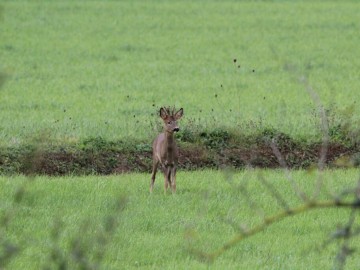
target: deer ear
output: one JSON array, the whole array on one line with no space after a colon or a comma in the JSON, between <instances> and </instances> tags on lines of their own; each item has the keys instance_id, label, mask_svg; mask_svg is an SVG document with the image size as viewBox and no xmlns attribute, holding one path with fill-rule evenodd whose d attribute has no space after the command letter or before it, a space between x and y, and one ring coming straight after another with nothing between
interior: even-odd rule
<instances>
[{"instance_id":1,"label":"deer ear","mask_svg":"<svg viewBox=\"0 0 360 270\"><path fill-rule=\"evenodd\" d=\"M176 112L175 117L176 120L180 119L183 115L183 108L180 109L180 110Z\"/></svg>"},{"instance_id":2,"label":"deer ear","mask_svg":"<svg viewBox=\"0 0 360 270\"><path fill-rule=\"evenodd\" d=\"M160 116L162 119L166 119L167 117L167 113L165 109L163 108L161 108L160 111Z\"/></svg>"}]
</instances>

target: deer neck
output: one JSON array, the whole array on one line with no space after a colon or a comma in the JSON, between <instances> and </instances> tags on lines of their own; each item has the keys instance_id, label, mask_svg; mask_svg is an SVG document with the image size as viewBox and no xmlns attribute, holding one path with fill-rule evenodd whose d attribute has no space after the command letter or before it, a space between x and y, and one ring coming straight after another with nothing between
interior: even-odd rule
<instances>
[{"instance_id":1,"label":"deer neck","mask_svg":"<svg viewBox=\"0 0 360 270\"><path fill-rule=\"evenodd\" d=\"M175 144L174 133L166 131L165 132L165 144L168 150L169 149L170 149L174 148Z\"/></svg>"},{"instance_id":2,"label":"deer neck","mask_svg":"<svg viewBox=\"0 0 360 270\"><path fill-rule=\"evenodd\" d=\"M165 165L168 165L173 166L176 161L176 146L174 136L174 134L170 132L166 131L165 132L165 138L163 148L164 157Z\"/></svg>"}]
</instances>

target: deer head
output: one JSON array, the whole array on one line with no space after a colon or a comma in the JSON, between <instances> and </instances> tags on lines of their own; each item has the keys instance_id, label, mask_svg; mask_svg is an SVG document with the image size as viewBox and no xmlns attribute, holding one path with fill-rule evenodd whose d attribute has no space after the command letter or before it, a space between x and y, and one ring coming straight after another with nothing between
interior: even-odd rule
<instances>
[{"instance_id":1,"label":"deer head","mask_svg":"<svg viewBox=\"0 0 360 270\"><path fill-rule=\"evenodd\" d=\"M170 112L170 108L168 108L162 107L160 110L160 117L163 119L164 123L164 127L165 131L170 133L177 132L179 131L179 127L177 123L177 119L178 120L182 117L183 113L183 108L182 108L175 113L174 112L174 107Z\"/></svg>"}]
</instances>

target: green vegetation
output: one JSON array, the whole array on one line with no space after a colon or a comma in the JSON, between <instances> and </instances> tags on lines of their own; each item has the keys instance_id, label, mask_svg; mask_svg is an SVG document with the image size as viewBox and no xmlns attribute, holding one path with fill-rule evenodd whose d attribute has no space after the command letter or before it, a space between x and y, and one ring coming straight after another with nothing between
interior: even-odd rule
<instances>
[{"instance_id":1,"label":"green vegetation","mask_svg":"<svg viewBox=\"0 0 360 270\"><path fill-rule=\"evenodd\" d=\"M157 109L163 105L184 106L186 116L180 125L185 128L211 131L216 127L233 132L249 134L267 128L273 128L294 138L316 141L321 137L318 106L299 79L304 75L329 112L336 115L334 126L345 119L351 130L357 129L360 112L356 102L359 98L358 84L359 54L358 16L359 3L355 1L308 1L250 2L228 1L223 3L198 1L188 2L104 1L100 2L4 1L1 28L0 51L1 67L7 79L1 90L0 140L3 145L25 144L29 136L45 132L55 139L64 142L76 142L92 137L100 137L112 141L127 138L133 138L145 141L151 140L157 131Z\"/></svg>"},{"instance_id":2,"label":"green vegetation","mask_svg":"<svg viewBox=\"0 0 360 270\"><path fill-rule=\"evenodd\" d=\"M251 170L247 167L276 168L282 158L290 168L312 168L319 158L321 150L327 149L327 166L353 167L360 164L359 130L360 116L358 81L360 45L358 12L360 1L192 1L2 1L0 5L0 204L0 268L19 269L240 269L328 269L341 259L335 255L341 250L335 243L323 245L334 231L349 220L349 209L329 209L315 210L290 217L239 243L220 256L211 265L201 262L193 250L211 252L219 248L240 231L264 223L264 217L284 210L257 179L265 178L291 207L302 203L280 170ZM180 155L177 194L165 196L160 175L153 195L149 195L150 175L137 173L106 176L99 175L127 172L149 172L151 160L151 141L161 129L158 113L159 107L166 105L183 107L185 116L180 123L181 130L177 135L181 151ZM359 173L353 169L325 171L319 199L334 199L333 195L355 185ZM318 185L316 171L291 171L296 182L305 193L312 194ZM358 256L346 256L347 269L359 269ZM347 244L357 252L360 244L356 237L351 237ZM222 171L213 170L187 171L201 168L227 168ZM282 157L275 155L270 143L275 143ZM50 174L68 176L52 178ZM244 182L249 196L244 195ZM244 169L233 172L233 167Z\"/></svg>"},{"instance_id":3,"label":"green vegetation","mask_svg":"<svg viewBox=\"0 0 360 270\"><path fill-rule=\"evenodd\" d=\"M243 194L244 186L239 185L246 183L247 190L256 204L263 209L265 216L279 212L282 208L258 180L261 175L278 190L291 207L301 203L282 171L276 170L247 170L235 173L211 171L178 172L178 192L174 195L164 195L162 178L156 180L154 194L149 194L150 175L146 174L128 174L106 177L69 177L59 178L39 177L34 178L14 177L0 179L1 225L1 236L6 238L8 243L17 248L17 253L9 260L8 269L42 269L58 269L54 267L61 261L71 269L79 269L81 264L100 265L100 269L151 269L155 268L170 269L221 269L330 269L334 262L338 248L336 240L323 247L335 229L335 224L345 224L349 210L343 209L315 210L291 217L269 227L263 232L238 244L209 265L198 260L195 254L188 250L189 244L194 248L209 252L218 248L242 228L250 228L262 222L262 216L256 208L249 208L249 202ZM354 170L325 171L325 187L320 194L319 199L329 199L331 194L339 192L353 186L354 180L358 178L358 172ZM316 186L317 172L297 171L292 172L292 176L301 189L309 195L313 194ZM345 269L357 269L359 264L358 256L350 256ZM359 249L359 242L355 238L351 243L351 247ZM7 220L6 227L3 220Z\"/></svg>"},{"instance_id":4,"label":"green vegetation","mask_svg":"<svg viewBox=\"0 0 360 270\"><path fill-rule=\"evenodd\" d=\"M100 137L86 139L76 143L60 144L50 140L45 136L34 138L25 145L9 147L0 147L0 173L8 175L20 174L31 175L35 174L50 175L84 175L99 174L104 175L127 172L150 172L152 164L152 144L134 140L128 141L107 141ZM279 168L279 160L271 146L271 141L275 140L277 148L289 168L309 168L318 162L320 153L323 146L319 143L306 143L294 140L285 134L279 133L275 130L267 129L260 133L249 136L240 137L222 130L215 130L211 132L190 133L186 130L179 134L180 146L180 154L178 166L182 170L192 170L208 168L216 169L225 167L241 169L246 167ZM341 167L358 166L360 162L359 147L355 144L342 144L332 140L327 147L327 157L326 164L331 167Z\"/></svg>"}]
</instances>

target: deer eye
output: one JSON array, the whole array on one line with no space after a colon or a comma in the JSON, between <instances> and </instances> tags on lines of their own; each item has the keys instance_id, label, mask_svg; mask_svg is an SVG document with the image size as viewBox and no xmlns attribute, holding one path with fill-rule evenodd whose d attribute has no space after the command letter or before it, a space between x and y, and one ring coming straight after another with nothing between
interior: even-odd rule
<instances>
[{"instance_id":1,"label":"deer eye","mask_svg":"<svg viewBox=\"0 0 360 270\"><path fill-rule=\"evenodd\" d=\"M173 121L168 121L169 126L172 122Z\"/></svg>"}]
</instances>

